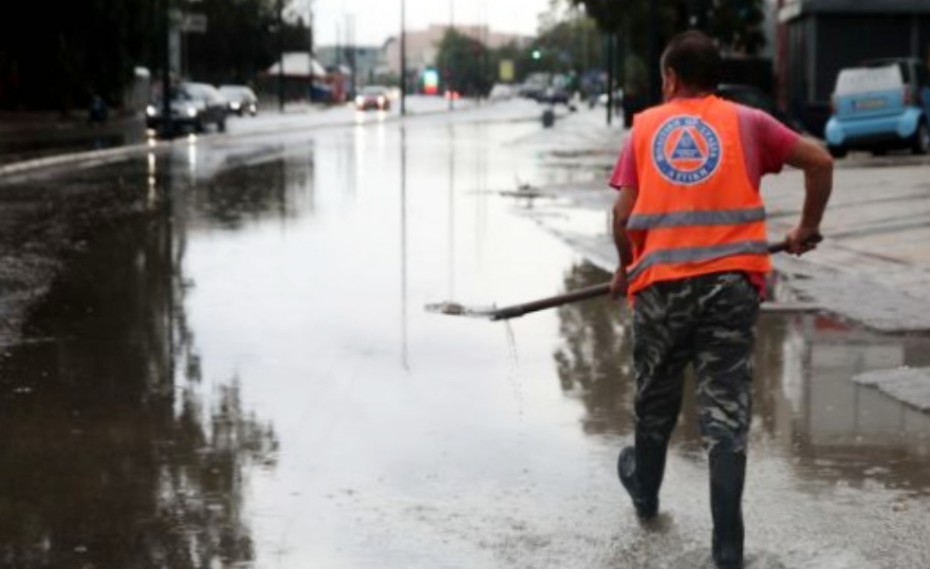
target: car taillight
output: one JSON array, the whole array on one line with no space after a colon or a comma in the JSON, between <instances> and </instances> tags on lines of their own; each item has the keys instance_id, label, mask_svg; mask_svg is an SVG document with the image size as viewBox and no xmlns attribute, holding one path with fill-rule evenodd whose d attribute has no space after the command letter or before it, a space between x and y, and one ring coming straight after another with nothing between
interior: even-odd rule
<instances>
[{"instance_id":1,"label":"car taillight","mask_svg":"<svg viewBox=\"0 0 930 569\"><path fill-rule=\"evenodd\" d=\"M907 86L905 86L902 93L902 101L904 106L908 106L912 104L912 94L910 88Z\"/></svg>"},{"instance_id":2,"label":"car taillight","mask_svg":"<svg viewBox=\"0 0 930 569\"><path fill-rule=\"evenodd\" d=\"M837 106L836 97L835 95L832 95L830 99L830 113L831 115L836 114L837 110Z\"/></svg>"}]
</instances>

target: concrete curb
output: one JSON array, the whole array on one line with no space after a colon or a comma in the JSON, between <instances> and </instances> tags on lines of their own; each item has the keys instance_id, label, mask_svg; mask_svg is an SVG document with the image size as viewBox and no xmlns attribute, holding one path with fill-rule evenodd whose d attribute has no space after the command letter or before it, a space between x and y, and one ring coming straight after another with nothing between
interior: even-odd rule
<instances>
[{"instance_id":1,"label":"concrete curb","mask_svg":"<svg viewBox=\"0 0 930 569\"><path fill-rule=\"evenodd\" d=\"M137 144L101 150L94 150L72 153L62 154L10 163L0 166L0 176L4 177L24 174L37 169L53 168L82 163L88 163L92 166L104 164L120 160L129 156L149 150L160 150L171 144L160 141L153 144Z\"/></svg>"}]
</instances>

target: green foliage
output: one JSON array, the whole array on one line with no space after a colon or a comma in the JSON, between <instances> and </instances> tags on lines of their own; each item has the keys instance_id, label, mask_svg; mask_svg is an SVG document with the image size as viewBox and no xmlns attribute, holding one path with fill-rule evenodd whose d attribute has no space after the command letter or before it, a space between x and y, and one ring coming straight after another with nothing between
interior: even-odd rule
<instances>
[{"instance_id":1,"label":"green foliage","mask_svg":"<svg viewBox=\"0 0 930 569\"><path fill-rule=\"evenodd\" d=\"M436 60L442 78L446 88L454 90L466 96L484 96L489 92L495 80L497 73L497 61L483 43L478 40L459 32L453 28L447 31L440 44Z\"/></svg>"},{"instance_id":2,"label":"green foliage","mask_svg":"<svg viewBox=\"0 0 930 569\"><path fill-rule=\"evenodd\" d=\"M71 0L55 3L53 9L41 2L20 3L0 21L0 108L67 110L86 107L93 94L100 94L111 106L118 106L137 66L148 67L155 75L162 66L163 41L162 22L165 5L162 0ZM190 11L205 14L209 21L207 34L188 34L186 39L188 71L193 78L214 82L248 81L275 61L280 47L277 24L277 0L205 0L188 5ZM284 33L284 50L307 50L309 33L302 23L287 23ZM181 8L187 3L182 0L168 0L173 8Z\"/></svg>"},{"instance_id":3,"label":"green foliage","mask_svg":"<svg viewBox=\"0 0 930 569\"><path fill-rule=\"evenodd\" d=\"M544 69L537 69L541 71L567 72L571 71L582 72L589 69L601 67L604 52L602 38L593 19L576 14L551 25L540 33L535 46L542 49Z\"/></svg>"},{"instance_id":4,"label":"green foliage","mask_svg":"<svg viewBox=\"0 0 930 569\"><path fill-rule=\"evenodd\" d=\"M710 0L569 0L573 5L583 7L586 13L597 22L598 27L605 32L615 32L627 36L630 44L643 51L650 32L658 35L660 45L675 34L693 27L701 28L719 41L723 49L754 55L765 45L765 38L760 28L764 19L763 0L732 0L724 2ZM650 23L649 6L650 1L656 2L658 29L654 30Z\"/></svg>"},{"instance_id":5,"label":"green foliage","mask_svg":"<svg viewBox=\"0 0 930 569\"><path fill-rule=\"evenodd\" d=\"M278 17L276 0L204 0L196 5L196 12L205 14L209 22L207 33L188 35L188 74L192 79L215 83L251 83L257 75L277 61L279 52ZM283 34L283 51L308 51L309 33L302 20L296 23L285 22Z\"/></svg>"},{"instance_id":6,"label":"green foliage","mask_svg":"<svg viewBox=\"0 0 930 569\"><path fill-rule=\"evenodd\" d=\"M575 12L567 18L559 19L551 18L534 41L523 48L514 42L493 51L493 59L497 61L508 59L515 63L515 81L520 82L530 73L542 72L549 73L568 73L573 71L579 75L591 69L602 69L604 65L604 51L603 38L593 20ZM538 57L533 56L538 51Z\"/></svg>"},{"instance_id":7,"label":"green foliage","mask_svg":"<svg viewBox=\"0 0 930 569\"><path fill-rule=\"evenodd\" d=\"M111 104L120 102L123 88L131 76L133 67L153 55L157 19L153 3L149 0L74 0L50 6L41 2L18 3L15 13L10 10L0 21L0 107L19 109L65 109L88 103L92 93L101 93Z\"/></svg>"}]
</instances>

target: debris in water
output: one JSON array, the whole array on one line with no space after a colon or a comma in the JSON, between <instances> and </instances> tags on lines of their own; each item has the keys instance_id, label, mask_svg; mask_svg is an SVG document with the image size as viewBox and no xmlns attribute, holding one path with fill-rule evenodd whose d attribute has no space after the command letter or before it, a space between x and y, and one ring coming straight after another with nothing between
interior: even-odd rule
<instances>
[{"instance_id":1,"label":"debris in water","mask_svg":"<svg viewBox=\"0 0 930 569\"><path fill-rule=\"evenodd\" d=\"M434 312L451 315L460 315L464 314L466 310L464 306L458 303L448 301L440 303L426 305L426 310L430 312Z\"/></svg>"},{"instance_id":2,"label":"debris in water","mask_svg":"<svg viewBox=\"0 0 930 569\"><path fill-rule=\"evenodd\" d=\"M446 301L439 303L427 304L424 309L428 312L437 313L447 315L464 316L479 317L483 318L491 315L496 312L496 307L492 306L491 307L469 308L461 304L451 301Z\"/></svg>"}]
</instances>

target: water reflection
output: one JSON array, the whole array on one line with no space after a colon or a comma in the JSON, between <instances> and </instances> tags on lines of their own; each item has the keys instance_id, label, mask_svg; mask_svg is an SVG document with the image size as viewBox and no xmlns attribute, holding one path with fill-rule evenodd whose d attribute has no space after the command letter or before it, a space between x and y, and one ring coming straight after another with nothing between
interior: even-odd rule
<instances>
[{"instance_id":1,"label":"water reflection","mask_svg":"<svg viewBox=\"0 0 930 569\"><path fill-rule=\"evenodd\" d=\"M635 392L635 383L630 363L632 354L631 331L627 318L628 310L621 304L606 300L567 304L559 308L560 333L564 341L554 355L562 389L570 396L581 401L587 412L583 422L584 432L626 434L632 426L632 403ZM605 273L588 262L573 267L565 276L565 290L572 290L604 282Z\"/></svg>"},{"instance_id":2,"label":"water reflection","mask_svg":"<svg viewBox=\"0 0 930 569\"><path fill-rule=\"evenodd\" d=\"M856 486L876 481L887 486L930 494L930 416L874 389L854 383L853 376L866 371L907 366L928 366L930 339L879 336L858 330L827 316L807 314L792 316L769 314L760 319L754 383L753 452L774 453L791 460L800 479L831 482L839 479ZM566 305L558 310L562 343L554 356L563 392L584 404L583 428L587 434L630 435L634 380L631 368L631 333L625 309L607 300ZM683 408L674 444L688 455L700 448L696 427L692 377L687 377ZM590 264L574 266L565 276L565 290L596 285L610 276Z\"/></svg>"},{"instance_id":3,"label":"water reflection","mask_svg":"<svg viewBox=\"0 0 930 569\"><path fill-rule=\"evenodd\" d=\"M215 161L217 153L221 156L215 172L207 177L199 176L191 184L191 191L186 193L187 210L195 212L196 218L191 220L194 227L208 226L229 229L239 229L248 223L265 219L292 220L306 209L312 210L314 205L313 187L314 163L312 147L308 147L307 154L301 153L258 162L237 164L238 160L233 157L222 157L222 153L213 151L209 154ZM190 169L204 168L202 164L191 162Z\"/></svg>"},{"instance_id":4,"label":"water reflection","mask_svg":"<svg viewBox=\"0 0 930 569\"><path fill-rule=\"evenodd\" d=\"M146 142L145 124L141 121L131 121L117 120L105 125L86 126L79 122L41 125L37 130L26 125L15 131L15 135L6 134L0 138L0 164L13 162L72 152L98 150Z\"/></svg>"},{"instance_id":5,"label":"water reflection","mask_svg":"<svg viewBox=\"0 0 930 569\"><path fill-rule=\"evenodd\" d=\"M91 189L63 191L52 216L59 234L47 236L78 244L67 253L47 294L32 306L22 328L27 341L9 347L0 362L0 563L5 567L153 567L192 568L249 564L255 558L253 538L244 515L243 493L250 467L273 468L278 444L274 430L243 409L237 382L230 378L206 392L192 334L185 324L180 266L183 238L167 213L172 201L163 199L155 213L146 215L148 164L118 171L130 187L138 180L137 192L106 192L107 211L93 209L100 204ZM169 187L163 178L157 191L164 198Z\"/></svg>"}]
</instances>

